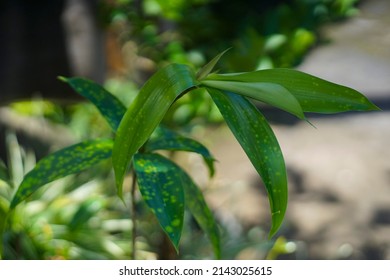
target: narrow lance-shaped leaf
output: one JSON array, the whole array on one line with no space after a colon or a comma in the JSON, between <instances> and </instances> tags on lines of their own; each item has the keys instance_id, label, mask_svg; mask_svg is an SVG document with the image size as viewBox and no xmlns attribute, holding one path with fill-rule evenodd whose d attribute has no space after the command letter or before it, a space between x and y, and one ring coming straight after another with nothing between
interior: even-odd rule
<instances>
[{"instance_id":1,"label":"narrow lance-shaped leaf","mask_svg":"<svg viewBox=\"0 0 390 280\"><path fill-rule=\"evenodd\" d=\"M143 87L127 111L118 128L113 150L113 165L115 173L118 194L122 199L122 186L125 174L129 164L133 156L147 140L158 125L174 101L182 94L194 87L196 83L194 77L192 70L186 65L172 64L154 74Z\"/></svg>"},{"instance_id":2,"label":"narrow lance-shaped leaf","mask_svg":"<svg viewBox=\"0 0 390 280\"><path fill-rule=\"evenodd\" d=\"M278 84L284 87L292 94L293 94L300 104L304 112L329 113L333 113L349 111L361 111L378 110L379 108L369 101L364 95L353 89L324 80L319 78L296 70L288 69L269 69L252 72L231 74L210 74L207 79L222 81L230 81L248 83L269 83Z\"/></svg>"},{"instance_id":3,"label":"narrow lance-shaped leaf","mask_svg":"<svg viewBox=\"0 0 390 280\"><path fill-rule=\"evenodd\" d=\"M207 80L202 80L200 84L217 89L222 90L233 92L242 95L253 98L286 111L296 116L301 119L304 119L305 117L301 107L297 99L285 88L277 84L264 82L249 83L245 82L228 81L213 80L210 78L205 79Z\"/></svg>"},{"instance_id":4,"label":"narrow lance-shaped leaf","mask_svg":"<svg viewBox=\"0 0 390 280\"><path fill-rule=\"evenodd\" d=\"M102 115L107 121L111 127L114 132L116 131L122 118L126 111L126 108L117 97L116 97L99 85L94 82L87 79L77 77L71 78L59 77L59 79L67 83L78 93L82 96L86 98L94 104L99 110Z\"/></svg>"},{"instance_id":5,"label":"narrow lance-shaped leaf","mask_svg":"<svg viewBox=\"0 0 390 280\"><path fill-rule=\"evenodd\" d=\"M198 223L201 228L208 236L213 246L214 252L217 258L221 257L219 233L217 226L212 214L205 201L201 192L185 171L173 162L163 156L156 154L136 154L134 158L134 164L136 172L138 178L139 188L143 197L156 216L161 226L170 238L177 250L181 232L182 222L183 204L187 207Z\"/></svg>"},{"instance_id":6,"label":"narrow lance-shaped leaf","mask_svg":"<svg viewBox=\"0 0 390 280\"><path fill-rule=\"evenodd\" d=\"M277 232L283 220L287 206L287 178L285 165L282 153L276 138L270 126L262 114L245 97L235 94L212 89L208 89L211 96L234 135L246 153L256 170L262 178L267 190L272 216L272 226L269 235L271 237Z\"/></svg>"},{"instance_id":7,"label":"narrow lance-shaped leaf","mask_svg":"<svg viewBox=\"0 0 390 280\"><path fill-rule=\"evenodd\" d=\"M55 180L84 170L111 156L113 144L112 140L95 140L91 141L87 141L77 144L68 147L51 154L40 160L30 172L26 174L13 199L10 207L13 208L18 204L24 200L34 192L44 185Z\"/></svg>"},{"instance_id":8,"label":"narrow lance-shaped leaf","mask_svg":"<svg viewBox=\"0 0 390 280\"><path fill-rule=\"evenodd\" d=\"M182 231L184 211L184 195L181 174L177 172L176 168L168 160L157 154L148 154L136 154L134 158L134 166L137 176L139 188L143 198L157 218L162 228L171 240L177 251Z\"/></svg>"},{"instance_id":9,"label":"narrow lance-shaped leaf","mask_svg":"<svg viewBox=\"0 0 390 280\"><path fill-rule=\"evenodd\" d=\"M149 152L159 150L185 151L192 152L200 154L203 158L209 170L210 178L215 174L214 163L215 160L212 156L208 149L203 145L197 141L193 139L185 137L175 132L162 127L159 127L156 131L155 135L146 143L145 147L145 151Z\"/></svg>"}]
</instances>

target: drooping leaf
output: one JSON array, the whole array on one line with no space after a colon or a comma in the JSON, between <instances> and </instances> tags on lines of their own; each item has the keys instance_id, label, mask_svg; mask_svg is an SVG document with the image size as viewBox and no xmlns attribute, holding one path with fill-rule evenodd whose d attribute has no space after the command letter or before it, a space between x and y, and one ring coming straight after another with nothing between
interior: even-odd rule
<instances>
[{"instance_id":1,"label":"drooping leaf","mask_svg":"<svg viewBox=\"0 0 390 280\"><path fill-rule=\"evenodd\" d=\"M102 115L107 121L114 132L116 131L122 118L126 111L126 108L117 97L116 97L99 85L94 82L87 79L76 77L71 78L59 77L59 79L67 83L78 93L82 96L86 98L94 104L99 110Z\"/></svg>"},{"instance_id":2,"label":"drooping leaf","mask_svg":"<svg viewBox=\"0 0 390 280\"><path fill-rule=\"evenodd\" d=\"M364 95L353 89L324 80L319 78L296 70L288 69L269 69L252 72L232 74L226 74L222 75L214 74L209 75L207 79L222 81L231 81L247 83L271 83L281 85L293 94L300 104L304 112L329 113L333 113L349 111L361 111L378 110L379 108L368 100Z\"/></svg>"},{"instance_id":3,"label":"drooping leaf","mask_svg":"<svg viewBox=\"0 0 390 280\"><path fill-rule=\"evenodd\" d=\"M86 169L111 156L113 144L113 140L93 140L79 143L68 147L51 154L40 160L30 172L26 174L15 194L10 207L13 208L42 186L48 183L71 174L77 173Z\"/></svg>"},{"instance_id":4,"label":"drooping leaf","mask_svg":"<svg viewBox=\"0 0 390 280\"><path fill-rule=\"evenodd\" d=\"M176 171L182 173L182 177L185 196L185 200L186 206L189 210L197 222L200 227L207 235L212 245L214 253L217 259L221 259L221 251L219 231L215 220L205 200L201 191L187 174L180 168Z\"/></svg>"},{"instance_id":5,"label":"drooping leaf","mask_svg":"<svg viewBox=\"0 0 390 280\"><path fill-rule=\"evenodd\" d=\"M140 154L134 155L134 166L137 176L139 188L143 198L157 218L162 228L166 233L175 247L177 251L182 231L184 212L184 194L181 174L177 172L175 166L168 160L157 154Z\"/></svg>"},{"instance_id":6,"label":"drooping leaf","mask_svg":"<svg viewBox=\"0 0 390 280\"><path fill-rule=\"evenodd\" d=\"M147 140L158 125L176 98L193 88L196 84L193 71L187 65L171 64L155 73L146 83L128 109L119 126L114 144L113 153L113 165L115 173L118 194L122 199L122 186L125 174L132 157Z\"/></svg>"},{"instance_id":7,"label":"drooping leaf","mask_svg":"<svg viewBox=\"0 0 390 280\"><path fill-rule=\"evenodd\" d=\"M235 94L212 89L208 89L212 98L219 109L227 124L240 144L258 173L262 178L267 190L272 216L272 226L269 235L271 237L277 232L283 220L287 206L287 178L285 165L282 153L276 138L272 130L264 116L245 97Z\"/></svg>"},{"instance_id":8,"label":"drooping leaf","mask_svg":"<svg viewBox=\"0 0 390 280\"><path fill-rule=\"evenodd\" d=\"M136 154L134 158L134 165L138 180L139 188L143 197L156 216L161 226L177 249L180 238L182 225L183 205L187 207L198 223L201 228L208 236L213 246L214 252L217 258L221 258L219 232L215 221L212 214L205 201L201 192L186 172L173 162L163 156L156 154L146 154Z\"/></svg>"},{"instance_id":9,"label":"drooping leaf","mask_svg":"<svg viewBox=\"0 0 390 280\"><path fill-rule=\"evenodd\" d=\"M146 143L145 148L146 151L166 150L179 151L185 151L192 152L200 154L203 158L209 170L210 177L212 177L215 171L214 166L214 159L208 149L203 145L197 141L193 139L185 137L175 132L162 127L159 127L156 131L156 135Z\"/></svg>"},{"instance_id":10,"label":"drooping leaf","mask_svg":"<svg viewBox=\"0 0 390 280\"><path fill-rule=\"evenodd\" d=\"M200 80L204 79L207 75L209 75L222 56L229 50L230 50L230 48L226 50L219 54L215 57L208 63L200 69L196 76L197 79Z\"/></svg>"},{"instance_id":11,"label":"drooping leaf","mask_svg":"<svg viewBox=\"0 0 390 280\"><path fill-rule=\"evenodd\" d=\"M210 87L221 90L229 91L253 98L286 111L296 116L301 119L304 119L305 117L303 112L301 106L298 101L287 89L280 85L274 83L262 82L241 82L225 80L214 80L210 78L206 78L208 79L201 81L201 84Z\"/></svg>"}]
</instances>

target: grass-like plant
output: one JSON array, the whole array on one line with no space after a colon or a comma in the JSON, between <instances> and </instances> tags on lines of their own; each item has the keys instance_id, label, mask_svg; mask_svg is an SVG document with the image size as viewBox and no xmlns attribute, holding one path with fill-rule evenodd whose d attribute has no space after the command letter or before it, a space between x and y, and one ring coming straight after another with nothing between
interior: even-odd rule
<instances>
[{"instance_id":1,"label":"grass-like plant","mask_svg":"<svg viewBox=\"0 0 390 280\"><path fill-rule=\"evenodd\" d=\"M273 69L242 73L221 74L211 73L214 67L223 54L223 52L207 64L196 74L189 66L180 64L171 64L155 73L144 85L128 109L112 94L96 83L79 77L69 78L60 78L97 107L114 132L114 139L98 139L85 141L63 149L49 155L38 162L33 170L26 174L18 188L9 207L11 211L43 185L68 175L80 172L105 159L112 158L118 197L123 198L123 182L127 174L132 174L132 198L137 184L144 200L154 214L174 246L178 251L183 224L183 219L185 208L191 213L201 228L209 236L216 258L221 258L220 241L217 224L200 190L189 175L178 165L170 159L157 152L161 150L194 152L202 155L212 177L214 173L214 159L208 149L200 143L161 126L161 122L173 103L182 96L200 88L206 90L220 111L224 119L262 179L267 190L272 221L269 237L273 237L280 227L284 218L287 206L287 173L282 153L276 138L267 120L248 98L257 100L291 113L300 119L306 120L304 112L333 113L355 110L360 112L379 109L360 93L353 89L332 83L305 73L289 69Z\"/></svg>"}]
</instances>

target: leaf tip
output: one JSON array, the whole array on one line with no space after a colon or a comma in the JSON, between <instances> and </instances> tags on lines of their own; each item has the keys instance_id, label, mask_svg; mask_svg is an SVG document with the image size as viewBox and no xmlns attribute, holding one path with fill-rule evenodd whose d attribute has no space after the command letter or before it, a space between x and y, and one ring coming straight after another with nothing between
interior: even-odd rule
<instances>
[{"instance_id":1,"label":"leaf tip","mask_svg":"<svg viewBox=\"0 0 390 280\"><path fill-rule=\"evenodd\" d=\"M382 111L382 109L376 105L374 103L370 102L371 103L368 109L368 110L375 111Z\"/></svg>"},{"instance_id":2,"label":"leaf tip","mask_svg":"<svg viewBox=\"0 0 390 280\"><path fill-rule=\"evenodd\" d=\"M126 205L126 201L124 200L123 193L118 191L117 194L118 198L122 201L123 205L127 206Z\"/></svg>"},{"instance_id":3,"label":"leaf tip","mask_svg":"<svg viewBox=\"0 0 390 280\"><path fill-rule=\"evenodd\" d=\"M318 128L311 122L307 119L305 118L304 120L311 126L316 129Z\"/></svg>"},{"instance_id":4,"label":"leaf tip","mask_svg":"<svg viewBox=\"0 0 390 280\"><path fill-rule=\"evenodd\" d=\"M116 183L117 191L117 196L125 203L123 195L123 190L122 192L123 187L123 183L122 181L118 181L117 179Z\"/></svg>"},{"instance_id":5,"label":"leaf tip","mask_svg":"<svg viewBox=\"0 0 390 280\"><path fill-rule=\"evenodd\" d=\"M209 75L222 56L228 51L232 48L229 48L219 54L215 57L209 62L199 70L199 71L196 75L197 80L201 80L205 78Z\"/></svg>"}]
</instances>

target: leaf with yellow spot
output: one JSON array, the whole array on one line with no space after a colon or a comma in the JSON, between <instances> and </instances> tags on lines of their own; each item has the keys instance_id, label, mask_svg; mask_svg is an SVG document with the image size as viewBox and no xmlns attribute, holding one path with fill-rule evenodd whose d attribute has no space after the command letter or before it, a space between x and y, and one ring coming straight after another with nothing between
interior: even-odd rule
<instances>
[{"instance_id":1,"label":"leaf with yellow spot","mask_svg":"<svg viewBox=\"0 0 390 280\"><path fill-rule=\"evenodd\" d=\"M203 145L197 141L193 139L185 137L173 131L166 128L160 126L156 130L152 138L146 143L145 147L145 151L149 152L159 150L183 151L192 152L200 154L203 158L209 170L210 178L214 175L215 171L214 166L214 162L215 160L207 148Z\"/></svg>"},{"instance_id":2,"label":"leaf with yellow spot","mask_svg":"<svg viewBox=\"0 0 390 280\"><path fill-rule=\"evenodd\" d=\"M244 73L226 74L212 74L207 77L205 82L209 80L213 82L229 82L240 83L249 85L259 83L272 83L283 87L289 91L298 101L301 107L304 112L327 113L333 113L349 111L362 111L379 110L379 108L368 100L364 95L357 91L348 87L333 83L311 75L306 73L291 69L270 69ZM235 92L233 89L227 90Z\"/></svg>"},{"instance_id":3,"label":"leaf with yellow spot","mask_svg":"<svg viewBox=\"0 0 390 280\"><path fill-rule=\"evenodd\" d=\"M196 83L193 72L188 66L179 64L171 64L155 73L146 83L141 89L137 96L126 112L118 128L113 149L113 165L115 174L118 196L122 198L122 186L125 174L130 163L134 155L148 139L152 133L161 121L170 107L178 97L195 87Z\"/></svg>"},{"instance_id":4,"label":"leaf with yellow spot","mask_svg":"<svg viewBox=\"0 0 390 280\"><path fill-rule=\"evenodd\" d=\"M66 176L72 174L80 172L90 167L111 156L113 140L94 140L82 142L68 147L51 154L40 160L32 170L24 176L24 178L17 190L14 196L10 207L11 209L15 207L34 192L44 185L55 180Z\"/></svg>"},{"instance_id":5,"label":"leaf with yellow spot","mask_svg":"<svg viewBox=\"0 0 390 280\"><path fill-rule=\"evenodd\" d=\"M120 122L126 111L126 107L122 104L120 100L105 89L101 86L92 81L84 78L76 77L71 78L59 77L59 79L67 83L78 93L82 96L86 98L90 101L97 107L101 114L106 120L109 124L114 132L116 131L118 127Z\"/></svg>"},{"instance_id":6,"label":"leaf with yellow spot","mask_svg":"<svg viewBox=\"0 0 390 280\"><path fill-rule=\"evenodd\" d=\"M187 207L203 231L206 233L210 240L215 254L217 258L221 257L220 241L218 228L213 216L204 199L202 193L186 172L172 161L158 154L143 154L139 153L134 156L134 165L138 179L139 188L144 199L156 216L161 226L177 249L180 238L184 211L183 204Z\"/></svg>"},{"instance_id":7,"label":"leaf with yellow spot","mask_svg":"<svg viewBox=\"0 0 390 280\"><path fill-rule=\"evenodd\" d=\"M138 185L143 198L152 211L155 215L161 226L173 244L177 251L182 231L184 212L184 196L182 179L181 174L177 172L177 168L172 162L158 154L139 154L134 155L134 166L137 176Z\"/></svg>"},{"instance_id":8,"label":"leaf with yellow spot","mask_svg":"<svg viewBox=\"0 0 390 280\"><path fill-rule=\"evenodd\" d=\"M272 226L269 235L271 237L277 232L283 220L287 206L287 175L283 156L276 138L272 130L264 116L259 112L255 106L244 97L239 95L208 88L207 89L229 127L247 155L254 167L262 178L267 190L272 216Z\"/></svg>"}]
</instances>

